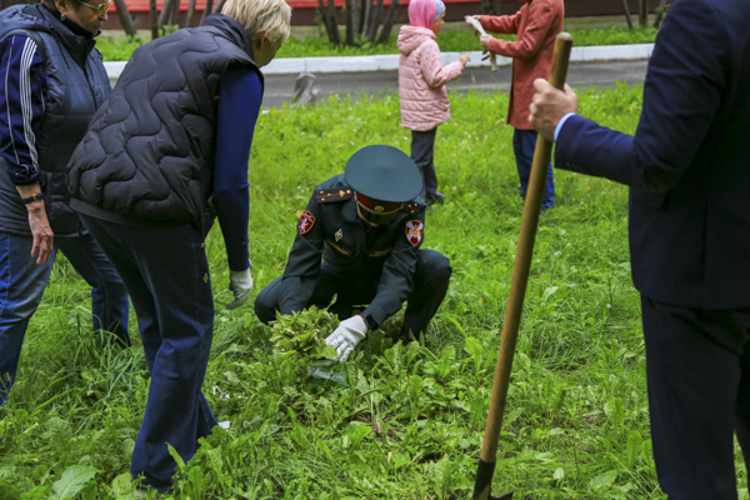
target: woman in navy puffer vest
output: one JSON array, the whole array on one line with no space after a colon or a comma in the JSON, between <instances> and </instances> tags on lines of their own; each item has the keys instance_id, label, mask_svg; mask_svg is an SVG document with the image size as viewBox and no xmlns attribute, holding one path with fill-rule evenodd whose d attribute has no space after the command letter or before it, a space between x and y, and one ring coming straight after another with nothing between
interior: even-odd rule
<instances>
[{"instance_id":1,"label":"woman in navy puffer vest","mask_svg":"<svg viewBox=\"0 0 750 500\"><path fill-rule=\"evenodd\" d=\"M263 78L259 68L270 62L290 32L291 10L284 0L226 0L221 14L211 14L202 27L181 30L136 49L107 102L100 110L68 165L68 187L74 208L123 277L135 308L151 380L146 410L133 453L131 472L140 489L170 490L176 465L165 443L172 445L185 462L194 456L197 441L218 424L201 391L211 345L215 304L203 242L217 214L226 244L230 274L230 289L235 297L226 309L238 307L248 299L252 285L248 248L249 195L247 173L252 137L263 96Z\"/></svg>"}]
</instances>

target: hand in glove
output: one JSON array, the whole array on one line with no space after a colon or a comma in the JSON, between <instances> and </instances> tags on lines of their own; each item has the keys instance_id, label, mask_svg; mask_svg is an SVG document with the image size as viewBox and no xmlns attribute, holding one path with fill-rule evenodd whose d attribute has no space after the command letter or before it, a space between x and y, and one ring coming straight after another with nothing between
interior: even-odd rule
<instances>
[{"instance_id":1,"label":"hand in glove","mask_svg":"<svg viewBox=\"0 0 750 500\"><path fill-rule=\"evenodd\" d=\"M233 292L235 300L230 303L226 306L226 310L232 310L244 304L249 298L253 284L253 282L249 268L244 271L234 271L230 270L230 279L229 290Z\"/></svg>"},{"instance_id":2,"label":"hand in glove","mask_svg":"<svg viewBox=\"0 0 750 500\"><path fill-rule=\"evenodd\" d=\"M341 322L334 332L325 339L325 343L335 348L339 356L337 360L342 362L346 360L352 351L356 346L365 336L367 332L367 326L362 316L358 315L345 320Z\"/></svg>"}]
</instances>

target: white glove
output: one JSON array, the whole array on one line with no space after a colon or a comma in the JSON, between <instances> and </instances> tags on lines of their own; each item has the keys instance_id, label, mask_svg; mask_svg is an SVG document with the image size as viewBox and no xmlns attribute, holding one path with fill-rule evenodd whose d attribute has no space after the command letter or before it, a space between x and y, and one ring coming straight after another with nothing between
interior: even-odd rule
<instances>
[{"instance_id":1,"label":"white glove","mask_svg":"<svg viewBox=\"0 0 750 500\"><path fill-rule=\"evenodd\" d=\"M253 284L253 282L249 268L244 271L234 271L230 270L230 279L229 290L233 292L235 300L230 303L226 306L226 310L232 310L244 304L249 298Z\"/></svg>"},{"instance_id":2,"label":"white glove","mask_svg":"<svg viewBox=\"0 0 750 500\"><path fill-rule=\"evenodd\" d=\"M345 320L341 322L334 332L325 339L325 343L335 348L339 356L337 360L342 362L346 360L352 351L360 341L364 339L368 328L362 316L358 315Z\"/></svg>"}]
</instances>

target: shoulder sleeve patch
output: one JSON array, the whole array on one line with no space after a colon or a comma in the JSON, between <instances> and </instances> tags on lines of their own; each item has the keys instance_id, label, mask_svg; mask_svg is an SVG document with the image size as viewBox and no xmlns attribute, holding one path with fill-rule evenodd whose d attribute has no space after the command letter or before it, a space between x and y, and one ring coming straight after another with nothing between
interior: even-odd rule
<instances>
[{"instance_id":1,"label":"shoulder sleeve patch","mask_svg":"<svg viewBox=\"0 0 750 500\"><path fill-rule=\"evenodd\" d=\"M298 224L298 233L303 235L310 231L313 227L316 220L313 214L309 210L304 210L301 215Z\"/></svg>"},{"instance_id":2,"label":"shoulder sleeve patch","mask_svg":"<svg viewBox=\"0 0 750 500\"><path fill-rule=\"evenodd\" d=\"M316 189L314 193L315 200L318 204L322 204L349 200L354 196L354 192L349 186L342 186L342 187L327 189Z\"/></svg>"},{"instance_id":3,"label":"shoulder sleeve patch","mask_svg":"<svg viewBox=\"0 0 750 500\"><path fill-rule=\"evenodd\" d=\"M409 242L412 246L417 246L422 242L424 235L424 225L421 221L417 220L412 220L407 222L405 226L406 237Z\"/></svg>"}]
</instances>

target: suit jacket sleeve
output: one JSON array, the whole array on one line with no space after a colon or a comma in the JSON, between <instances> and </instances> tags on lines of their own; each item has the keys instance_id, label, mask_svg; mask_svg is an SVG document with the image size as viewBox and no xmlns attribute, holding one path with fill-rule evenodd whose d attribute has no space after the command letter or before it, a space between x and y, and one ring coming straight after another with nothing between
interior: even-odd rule
<instances>
[{"instance_id":1,"label":"suit jacket sleeve","mask_svg":"<svg viewBox=\"0 0 750 500\"><path fill-rule=\"evenodd\" d=\"M671 7L657 38L645 81L642 114L634 137L605 128L579 116L571 117L561 128L555 151L555 167L581 172L610 179L645 192L660 193L668 191L678 183L691 163L702 144L721 102L723 89L727 75L727 48L730 44L721 28L720 20L708 2L697 0L680 0Z\"/></svg>"},{"instance_id":2,"label":"suit jacket sleeve","mask_svg":"<svg viewBox=\"0 0 750 500\"><path fill-rule=\"evenodd\" d=\"M312 197L306 208L315 218L315 222L310 230L303 234L299 232L299 224L296 237L288 259L287 266L280 284L279 301L279 310L282 315L288 315L301 310L306 306L313 293L319 275L324 242L320 207Z\"/></svg>"},{"instance_id":3,"label":"suit jacket sleeve","mask_svg":"<svg viewBox=\"0 0 750 500\"><path fill-rule=\"evenodd\" d=\"M418 252L424 238L416 245L412 245L409 241L406 234L406 224L411 220L417 220L424 225L424 214L421 210L414 217L404 220L402 225L403 233L396 241L391 254L384 264L376 294L368 307L363 313L372 317L378 325L382 324L385 320L400 310L403 302L407 300L413 289L414 285L413 276L416 270Z\"/></svg>"}]
</instances>

